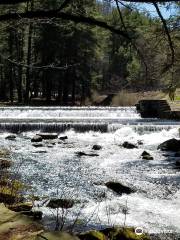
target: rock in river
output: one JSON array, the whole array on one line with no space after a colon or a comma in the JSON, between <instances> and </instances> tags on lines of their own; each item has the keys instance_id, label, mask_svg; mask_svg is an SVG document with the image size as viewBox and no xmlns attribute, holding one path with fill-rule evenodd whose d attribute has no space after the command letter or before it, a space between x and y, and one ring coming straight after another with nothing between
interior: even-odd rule
<instances>
[{"instance_id":1,"label":"rock in river","mask_svg":"<svg viewBox=\"0 0 180 240\"><path fill-rule=\"evenodd\" d=\"M124 148L131 149L137 148L137 146L133 144L126 141L126 143L125 141L122 145Z\"/></svg>"},{"instance_id":2,"label":"rock in river","mask_svg":"<svg viewBox=\"0 0 180 240\"><path fill-rule=\"evenodd\" d=\"M158 146L158 150L159 149L163 151L180 151L180 140L174 139L175 138L168 140L162 143Z\"/></svg>"},{"instance_id":3,"label":"rock in river","mask_svg":"<svg viewBox=\"0 0 180 240\"><path fill-rule=\"evenodd\" d=\"M120 195L124 194L122 193L129 194L134 192L134 190L126 186L125 186L118 182L109 182L105 183L106 187L112 190Z\"/></svg>"},{"instance_id":4,"label":"rock in river","mask_svg":"<svg viewBox=\"0 0 180 240\"><path fill-rule=\"evenodd\" d=\"M59 139L63 141L68 139L68 137L66 136L60 136Z\"/></svg>"},{"instance_id":5,"label":"rock in river","mask_svg":"<svg viewBox=\"0 0 180 240\"><path fill-rule=\"evenodd\" d=\"M94 150L101 150L102 148L103 147L99 145L95 145L91 148Z\"/></svg>"},{"instance_id":6,"label":"rock in river","mask_svg":"<svg viewBox=\"0 0 180 240\"><path fill-rule=\"evenodd\" d=\"M37 135L41 136L42 138L42 139L46 140L53 139L57 139L58 138L58 134L54 133L38 133Z\"/></svg>"},{"instance_id":7,"label":"rock in river","mask_svg":"<svg viewBox=\"0 0 180 240\"><path fill-rule=\"evenodd\" d=\"M12 141L16 139L16 135L9 135L4 139L8 140L12 140Z\"/></svg>"},{"instance_id":8,"label":"rock in river","mask_svg":"<svg viewBox=\"0 0 180 240\"><path fill-rule=\"evenodd\" d=\"M144 151L141 155L141 158L145 160L153 160L153 158L148 152Z\"/></svg>"},{"instance_id":9,"label":"rock in river","mask_svg":"<svg viewBox=\"0 0 180 240\"><path fill-rule=\"evenodd\" d=\"M42 140L43 140L41 136L37 135L35 135L31 140L31 142L42 142Z\"/></svg>"},{"instance_id":10,"label":"rock in river","mask_svg":"<svg viewBox=\"0 0 180 240\"><path fill-rule=\"evenodd\" d=\"M37 148L45 146L41 143L34 143L33 146Z\"/></svg>"},{"instance_id":11,"label":"rock in river","mask_svg":"<svg viewBox=\"0 0 180 240\"><path fill-rule=\"evenodd\" d=\"M100 156L98 154L90 153L80 152L76 152L76 153L79 157L86 156L95 157Z\"/></svg>"}]
</instances>

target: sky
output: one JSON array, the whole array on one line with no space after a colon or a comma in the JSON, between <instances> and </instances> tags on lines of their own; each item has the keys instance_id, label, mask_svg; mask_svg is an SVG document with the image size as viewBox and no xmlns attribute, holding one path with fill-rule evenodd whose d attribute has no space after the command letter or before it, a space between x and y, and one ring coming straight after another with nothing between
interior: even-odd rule
<instances>
[{"instance_id":1,"label":"sky","mask_svg":"<svg viewBox=\"0 0 180 240\"><path fill-rule=\"evenodd\" d=\"M139 4L141 9L144 10L142 9L146 9L153 17L157 17L158 16L155 8L153 5L154 4ZM174 7L167 10L165 7L159 7L162 14L164 18L168 18L172 15L175 14L176 11Z\"/></svg>"}]
</instances>

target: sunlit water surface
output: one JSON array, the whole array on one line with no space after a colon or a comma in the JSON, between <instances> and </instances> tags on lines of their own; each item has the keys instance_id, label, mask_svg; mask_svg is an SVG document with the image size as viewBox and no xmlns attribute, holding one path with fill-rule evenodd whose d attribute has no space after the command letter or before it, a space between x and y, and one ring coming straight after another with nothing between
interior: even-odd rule
<instances>
[{"instance_id":1,"label":"sunlit water surface","mask_svg":"<svg viewBox=\"0 0 180 240\"><path fill-rule=\"evenodd\" d=\"M91 109L55 108L50 110L39 108L34 110L26 108L17 109L7 108L9 109L2 108L1 111L2 124L6 123L5 118L15 119L19 119L19 125L22 118L26 125L31 124L31 118L40 119L45 125L49 118L56 118L60 125L62 119L76 123L76 118L78 118L78 125L82 122L96 124L96 119L101 117L102 122L108 126L105 132L95 131L86 131L85 127L82 131L76 131L72 129L64 129L64 132L59 131L59 135L67 135L68 139L63 143L58 140L46 141L41 148L32 147L31 138L42 129L31 131L21 132L20 131L15 141L4 140L8 133L1 126L0 147L5 147L10 149L12 153L12 157L15 162L14 172L18 173L24 182L32 186L32 194L43 196L66 198L72 198L79 201L72 209L68 210L67 221L74 221L78 215L82 222L86 223L90 226L98 227L102 225L120 225L124 224L125 218L124 210L127 206L128 211L125 224L137 227L142 227L149 232L180 232L180 170L174 167L176 160L172 157L164 156L163 152L157 150L157 146L164 141L173 138L179 138L179 134L178 129L180 124L176 122L171 123L167 121L161 122L152 119L142 120L136 112L134 108L97 108ZM136 189L135 193L120 196L107 189L103 184L108 181L117 181ZM55 211L51 211L45 207L40 208L45 214L44 221L50 225L54 222L54 218ZM138 149L127 150L120 146L125 140L135 144L141 141L144 145L139 145ZM153 161L142 160L140 156L145 149L154 157ZM79 151L96 153L100 155L96 157L84 156L80 157L75 153ZM93 144L98 144L102 146L102 150L96 151L92 151ZM9 124L13 125L13 119ZM110 121L102 120L106 118ZM51 145L53 141L56 145Z\"/></svg>"}]
</instances>

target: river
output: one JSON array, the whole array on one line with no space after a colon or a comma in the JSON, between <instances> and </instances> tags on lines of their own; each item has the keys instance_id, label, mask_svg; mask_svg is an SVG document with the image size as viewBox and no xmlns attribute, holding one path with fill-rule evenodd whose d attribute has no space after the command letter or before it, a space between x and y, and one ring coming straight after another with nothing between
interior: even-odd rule
<instances>
[{"instance_id":1,"label":"river","mask_svg":"<svg viewBox=\"0 0 180 240\"><path fill-rule=\"evenodd\" d=\"M134 107L38 107L0 107L0 147L10 148L15 165L13 171L17 173L24 182L32 186L31 191L34 195L75 199L79 202L67 212L68 221L72 221L79 215L80 221L94 227L125 224L129 226L141 227L150 233L169 232L180 232L180 170L175 167L175 160L172 155L167 157L163 152L157 150L157 146L164 141L173 138L179 139L180 122L151 119L143 119L139 116ZM58 133L60 137L65 135L69 138L63 143L58 140L46 141L41 148L32 147L31 138L40 131ZM103 186L106 181L116 181L136 189L134 193L120 196ZM53 222L55 213L43 206L37 208L44 211L44 222L50 226ZM138 145L138 149L125 149L120 146L125 140ZM145 149L154 157L153 161L142 160L140 156ZM87 153L95 153L99 155L95 157L76 155L79 151ZM10 133L16 133L17 137L15 141L4 139ZM102 145L102 149L98 151L91 150L94 144ZM125 217L124 209L128 209ZM41 204L43 200L36 203Z\"/></svg>"}]
</instances>

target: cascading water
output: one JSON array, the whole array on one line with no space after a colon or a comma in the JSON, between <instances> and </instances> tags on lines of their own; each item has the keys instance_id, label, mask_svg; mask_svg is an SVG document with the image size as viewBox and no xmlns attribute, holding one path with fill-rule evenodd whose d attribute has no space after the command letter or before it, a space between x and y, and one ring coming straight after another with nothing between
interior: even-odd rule
<instances>
[{"instance_id":1,"label":"cascading water","mask_svg":"<svg viewBox=\"0 0 180 240\"><path fill-rule=\"evenodd\" d=\"M90 219L88 225L95 227L101 225L108 226L112 224L120 225L124 224L125 217L123 210L127 206L128 212L126 219L126 225L138 227L142 227L149 232L166 232L168 231L180 233L180 170L176 168L175 163L176 161L173 155L168 157L162 152L157 150L157 146L164 141L173 138L179 138L180 122L162 121L155 119L141 119L134 108L123 107L113 108L86 107L80 108L62 107L42 108L20 107L12 108L8 108L0 108L0 147L9 148L12 153L12 157L16 164L14 170L19 169L19 173L24 182L30 184L36 195L43 196L70 198L80 201L69 212L68 219L73 221L81 209L80 220ZM63 133L69 137L65 142L57 140L49 141L44 141L41 148L32 147L31 138L39 131ZM107 189L103 184L108 181L118 181L137 190L132 194L119 196ZM125 149L120 146L124 141L128 141L134 144L141 142L137 149ZM44 207L41 208L45 214L45 222L51 223L54 219L51 211ZM142 160L140 156L144 150L148 151L153 157L153 161ZM6 132L19 132L15 141L10 141L4 138L9 134ZM76 153L80 151L87 153L95 153L99 155L95 157L87 156L80 157ZM102 146L102 150L96 151L92 150L93 144L98 144Z\"/></svg>"}]
</instances>

